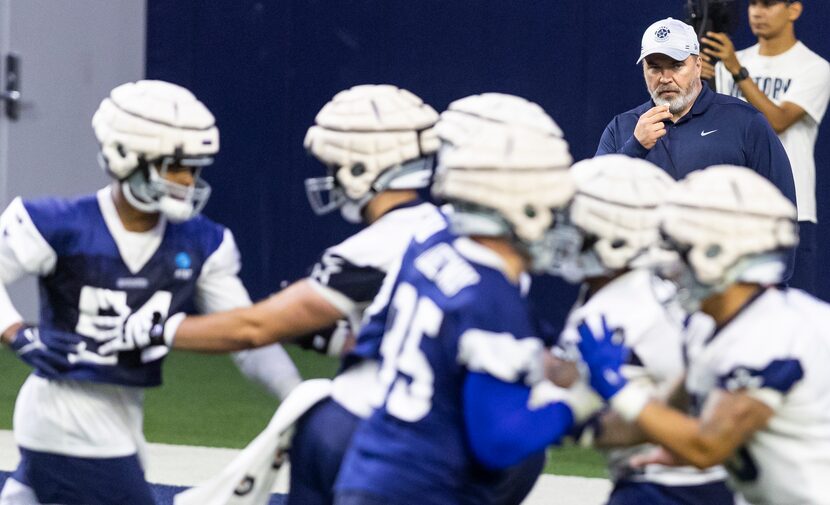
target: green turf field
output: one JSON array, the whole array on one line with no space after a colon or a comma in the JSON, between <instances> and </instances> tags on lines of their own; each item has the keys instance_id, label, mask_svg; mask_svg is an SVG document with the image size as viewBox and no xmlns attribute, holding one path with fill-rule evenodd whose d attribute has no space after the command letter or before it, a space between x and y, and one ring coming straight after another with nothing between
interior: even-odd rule
<instances>
[{"instance_id":1,"label":"green turf field","mask_svg":"<svg viewBox=\"0 0 830 505\"><path fill-rule=\"evenodd\" d=\"M276 408L275 399L243 378L227 356L214 356L175 352L165 362L164 386L149 391L146 398L145 433L149 441L174 444L242 448L264 428ZM596 452L577 448L552 449L547 469L548 473L594 477L605 477L601 458ZM27 367L21 363L7 350L0 350L0 429L11 429L14 399L28 372ZM336 361L289 346L289 350L304 378L325 377L333 374L337 366Z\"/></svg>"}]
</instances>

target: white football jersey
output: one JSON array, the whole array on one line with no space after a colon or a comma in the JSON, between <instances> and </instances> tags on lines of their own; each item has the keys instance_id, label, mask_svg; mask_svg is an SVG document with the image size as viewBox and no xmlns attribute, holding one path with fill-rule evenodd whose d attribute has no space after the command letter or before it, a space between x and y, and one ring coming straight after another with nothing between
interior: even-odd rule
<instances>
[{"instance_id":1,"label":"white football jersey","mask_svg":"<svg viewBox=\"0 0 830 505\"><path fill-rule=\"evenodd\" d=\"M354 334L358 333L366 310L381 290L388 273L395 277L400 261L410 242L422 235L428 236L446 226L446 221L436 206L430 203L418 202L391 210L369 226L337 245L330 247L315 266L310 277L314 285L323 296L348 317ZM376 399L378 363L372 360L365 360L340 374L333 380L332 398L353 414L366 418L372 413Z\"/></svg>"},{"instance_id":2,"label":"white football jersey","mask_svg":"<svg viewBox=\"0 0 830 505\"><path fill-rule=\"evenodd\" d=\"M779 135L792 165L798 208L798 220L817 222L814 149L819 127L830 100L830 63L798 41L794 46L782 54L774 56L763 56L759 54L760 45L755 45L737 52L738 59L764 94L777 105L788 101L806 110L805 116ZM718 92L743 99L740 89L722 63L716 65L716 86Z\"/></svg>"},{"instance_id":3,"label":"white football jersey","mask_svg":"<svg viewBox=\"0 0 830 505\"><path fill-rule=\"evenodd\" d=\"M418 200L413 203L403 205L388 212L370 225L338 244L328 248L312 269L309 279L318 292L343 313L349 319L353 333L358 334L365 310L379 292L388 271L399 261L417 230L427 223L442 219L436 205Z\"/></svg>"},{"instance_id":4,"label":"white football jersey","mask_svg":"<svg viewBox=\"0 0 830 505\"><path fill-rule=\"evenodd\" d=\"M730 484L751 503L757 505L830 505L830 365L830 306L800 291L769 288L748 304L733 320L709 337L688 339L687 344L689 362L686 381L687 390L698 408L702 408L710 394L718 390L734 391L743 389L773 410L774 414L766 427L755 433L726 466L730 474Z\"/></svg>"},{"instance_id":5,"label":"white football jersey","mask_svg":"<svg viewBox=\"0 0 830 505\"><path fill-rule=\"evenodd\" d=\"M580 300L570 313L560 341L566 345L576 343L579 339L578 326L585 320L592 326L603 317L608 328L619 332L623 335L626 346L632 350L629 360L623 371L630 380L644 381L655 387L655 394L664 396L682 377L684 370L683 347L683 315L679 308L671 303L674 293L672 285L657 278L646 270L633 270L615 279L599 290L585 302ZM632 455L653 449L653 445L645 444L636 447L606 451L612 479L640 482L650 482L667 486L692 486L725 480L726 474L720 466L702 471L691 467L666 467L659 465L650 465L641 471L633 471L627 463Z\"/></svg>"}]
</instances>

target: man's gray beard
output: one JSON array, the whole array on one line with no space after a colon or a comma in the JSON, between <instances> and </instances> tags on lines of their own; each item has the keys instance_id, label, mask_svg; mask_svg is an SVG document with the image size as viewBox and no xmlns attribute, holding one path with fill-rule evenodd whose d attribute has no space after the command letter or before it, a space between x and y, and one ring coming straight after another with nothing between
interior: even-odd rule
<instances>
[{"instance_id":1,"label":"man's gray beard","mask_svg":"<svg viewBox=\"0 0 830 505\"><path fill-rule=\"evenodd\" d=\"M677 97L671 100L667 100L660 97L656 91L652 93L652 98L656 106L660 106L669 105L669 111L673 114L678 114L684 111L689 104L694 100L695 96L692 90L683 90L683 92Z\"/></svg>"}]
</instances>

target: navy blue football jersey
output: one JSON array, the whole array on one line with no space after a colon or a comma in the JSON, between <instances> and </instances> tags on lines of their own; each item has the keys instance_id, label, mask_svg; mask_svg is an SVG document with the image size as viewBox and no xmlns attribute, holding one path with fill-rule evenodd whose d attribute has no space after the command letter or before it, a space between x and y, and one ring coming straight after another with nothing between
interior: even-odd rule
<instances>
[{"instance_id":1,"label":"navy blue football jersey","mask_svg":"<svg viewBox=\"0 0 830 505\"><path fill-rule=\"evenodd\" d=\"M23 201L22 206L10 206L9 212L16 212L21 230L7 225L4 231L6 241L31 241L36 234L24 231L25 226L34 226L46 244L33 248L45 251L50 265L39 277L40 303L40 325L47 338L49 329L76 333L83 339L79 352L69 356L74 365L60 378L145 387L161 385L161 363L168 350L162 346L104 356L98 353L98 346L118 334L125 318L136 311L158 312L161 317L184 310L191 305L199 276L205 261L222 244L225 228L201 216L182 223L164 222L158 247L135 272L125 261L103 215L95 194L74 199L51 198ZM22 249L27 246L11 244Z\"/></svg>"},{"instance_id":2,"label":"navy blue football jersey","mask_svg":"<svg viewBox=\"0 0 830 505\"><path fill-rule=\"evenodd\" d=\"M538 376L540 341L535 339L527 301L520 286L511 282L503 273L501 260L496 254L468 238L459 237L444 229L421 243L413 242L405 254L398 274L389 294L388 314L378 313L378 320L387 320L379 351L382 358L380 377L383 398L379 408L357 431L338 478L337 491L360 491L389 498L396 503L438 504L457 503L481 504L490 501L488 486L495 476L476 460L467 443L462 400L464 380L469 372L487 373L507 383L526 383L531 375ZM363 330L372 330L371 321Z\"/></svg>"}]
</instances>

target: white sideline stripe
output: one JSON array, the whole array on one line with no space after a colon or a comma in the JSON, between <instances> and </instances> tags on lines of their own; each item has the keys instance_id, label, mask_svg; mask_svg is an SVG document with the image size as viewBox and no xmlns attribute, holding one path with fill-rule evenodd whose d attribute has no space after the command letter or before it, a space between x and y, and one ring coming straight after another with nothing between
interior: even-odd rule
<instances>
[{"instance_id":1,"label":"white sideline stripe","mask_svg":"<svg viewBox=\"0 0 830 505\"><path fill-rule=\"evenodd\" d=\"M194 486L216 475L239 453L238 449L215 448L149 443L147 480L154 483L178 486ZM599 505L604 504L612 485L605 479L542 475L524 505L549 505L553 503L560 505ZM0 471L13 471L17 466L20 456L10 431L0 429ZM284 478L275 488L275 492L285 492L287 485Z\"/></svg>"}]
</instances>

